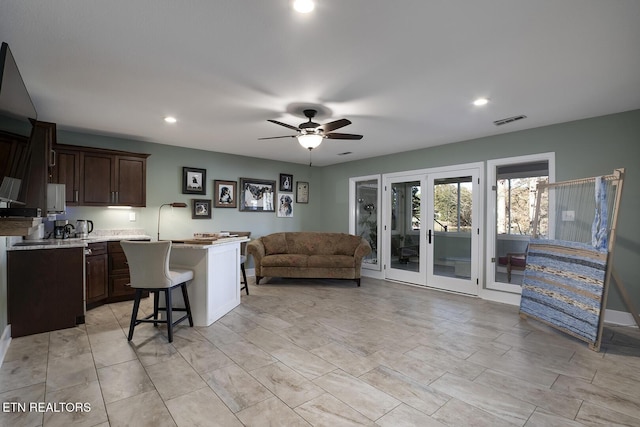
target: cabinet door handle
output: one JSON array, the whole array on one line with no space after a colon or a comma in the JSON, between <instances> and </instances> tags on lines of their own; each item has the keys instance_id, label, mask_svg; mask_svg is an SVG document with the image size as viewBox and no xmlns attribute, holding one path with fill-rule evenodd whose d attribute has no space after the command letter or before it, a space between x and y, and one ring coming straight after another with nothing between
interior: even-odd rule
<instances>
[{"instance_id":1,"label":"cabinet door handle","mask_svg":"<svg viewBox=\"0 0 640 427\"><path fill-rule=\"evenodd\" d=\"M56 151L54 150L50 150L50 156L49 163L49 167L55 167L56 165Z\"/></svg>"},{"instance_id":2,"label":"cabinet door handle","mask_svg":"<svg viewBox=\"0 0 640 427\"><path fill-rule=\"evenodd\" d=\"M78 202L79 200L79 190L74 190L74 202Z\"/></svg>"}]
</instances>

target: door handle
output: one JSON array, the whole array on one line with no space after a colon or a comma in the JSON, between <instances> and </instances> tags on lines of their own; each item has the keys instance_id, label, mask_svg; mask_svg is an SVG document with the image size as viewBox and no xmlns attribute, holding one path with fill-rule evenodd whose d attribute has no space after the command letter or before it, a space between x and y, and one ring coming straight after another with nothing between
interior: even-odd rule
<instances>
[{"instance_id":1,"label":"door handle","mask_svg":"<svg viewBox=\"0 0 640 427\"><path fill-rule=\"evenodd\" d=\"M430 228L428 231L428 243L431 244L432 240L432 231Z\"/></svg>"}]
</instances>

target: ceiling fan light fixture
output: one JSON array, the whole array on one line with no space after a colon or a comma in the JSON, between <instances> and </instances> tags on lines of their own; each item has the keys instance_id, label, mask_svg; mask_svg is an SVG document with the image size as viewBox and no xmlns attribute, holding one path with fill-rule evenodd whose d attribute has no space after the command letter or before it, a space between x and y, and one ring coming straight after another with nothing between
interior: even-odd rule
<instances>
[{"instance_id":1,"label":"ceiling fan light fixture","mask_svg":"<svg viewBox=\"0 0 640 427\"><path fill-rule=\"evenodd\" d=\"M315 7L313 0L295 0L293 3L293 7L297 12L302 13L309 13L313 11Z\"/></svg>"},{"instance_id":2,"label":"ceiling fan light fixture","mask_svg":"<svg viewBox=\"0 0 640 427\"><path fill-rule=\"evenodd\" d=\"M297 137L299 142L301 146L307 149L313 149L318 147L321 143L324 137L320 134L302 134Z\"/></svg>"}]
</instances>

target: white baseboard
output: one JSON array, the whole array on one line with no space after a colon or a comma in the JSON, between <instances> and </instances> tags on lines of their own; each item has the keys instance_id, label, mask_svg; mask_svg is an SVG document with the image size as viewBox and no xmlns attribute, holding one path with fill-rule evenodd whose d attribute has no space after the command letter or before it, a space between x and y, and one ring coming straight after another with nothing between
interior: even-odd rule
<instances>
[{"instance_id":1,"label":"white baseboard","mask_svg":"<svg viewBox=\"0 0 640 427\"><path fill-rule=\"evenodd\" d=\"M11 325L7 325L4 330L1 337L0 338L0 367L1 367L4 360L4 358L8 350L11 340Z\"/></svg>"}]
</instances>

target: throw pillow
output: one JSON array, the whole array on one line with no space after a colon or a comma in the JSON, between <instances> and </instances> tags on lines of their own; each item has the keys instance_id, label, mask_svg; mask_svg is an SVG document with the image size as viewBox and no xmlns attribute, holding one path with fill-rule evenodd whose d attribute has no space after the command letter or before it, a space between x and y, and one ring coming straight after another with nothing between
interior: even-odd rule
<instances>
[{"instance_id":1,"label":"throw pillow","mask_svg":"<svg viewBox=\"0 0 640 427\"><path fill-rule=\"evenodd\" d=\"M266 255L277 254L282 254L287 253L287 244L286 239L284 233L277 233L262 237L262 241L265 247L265 251Z\"/></svg>"}]
</instances>

